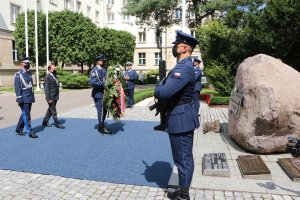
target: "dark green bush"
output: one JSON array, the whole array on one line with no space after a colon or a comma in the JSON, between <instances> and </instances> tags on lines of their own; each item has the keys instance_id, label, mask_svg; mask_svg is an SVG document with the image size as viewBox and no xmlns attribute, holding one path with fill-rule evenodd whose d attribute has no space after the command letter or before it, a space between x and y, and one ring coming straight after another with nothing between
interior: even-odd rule
<instances>
[{"instance_id":1,"label":"dark green bush","mask_svg":"<svg viewBox=\"0 0 300 200\"><path fill-rule=\"evenodd\" d=\"M156 84L157 82L157 77L159 74L159 70L157 69L153 70L148 71L145 75L145 78L144 83L147 84Z\"/></svg>"},{"instance_id":2,"label":"dark green bush","mask_svg":"<svg viewBox=\"0 0 300 200\"><path fill-rule=\"evenodd\" d=\"M211 96L210 101L210 105L228 105L229 103L229 101L230 97L219 97Z\"/></svg>"}]
</instances>

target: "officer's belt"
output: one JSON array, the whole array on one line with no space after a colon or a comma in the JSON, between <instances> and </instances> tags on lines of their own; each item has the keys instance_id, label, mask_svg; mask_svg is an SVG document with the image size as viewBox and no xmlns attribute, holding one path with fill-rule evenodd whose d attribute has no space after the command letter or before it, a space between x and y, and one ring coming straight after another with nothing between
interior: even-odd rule
<instances>
[{"instance_id":1,"label":"officer's belt","mask_svg":"<svg viewBox=\"0 0 300 200\"><path fill-rule=\"evenodd\" d=\"M188 98L184 99L181 99L175 102L176 101L173 101L169 104L172 106L180 105L187 104L188 104L192 102L192 98Z\"/></svg>"}]
</instances>

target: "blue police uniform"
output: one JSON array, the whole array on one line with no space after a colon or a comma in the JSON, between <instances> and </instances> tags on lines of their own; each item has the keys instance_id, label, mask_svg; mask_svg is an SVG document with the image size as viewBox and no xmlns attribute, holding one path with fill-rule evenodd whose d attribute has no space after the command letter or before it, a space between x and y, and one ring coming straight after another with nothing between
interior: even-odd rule
<instances>
[{"instance_id":1,"label":"blue police uniform","mask_svg":"<svg viewBox=\"0 0 300 200\"><path fill-rule=\"evenodd\" d=\"M194 101L197 113L199 112L200 106L200 93L202 89L202 85L201 81L202 75L202 70L198 67L195 66L194 68L195 72L195 81L196 81L193 97L193 101ZM194 63L195 61L200 63L201 61L197 59L194 59Z\"/></svg>"},{"instance_id":2,"label":"blue police uniform","mask_svg":"<svg viewBox=\"0 0 300 200\"><path fill-rule=\"evenodd\" d=\"M104 126L104 122L107 114L107 110L102 105L102 101L105 88L106 76L106 71L103 67L104 63L102 67L98 65L94 66L90 73L90 79L89 84L93 87L92 92L92 96L94 100L95 106L97 110L98 119L99 123L98 131L102 133L109 134L111 134L111 131ZM95 58L95 62L96 61L102 60L103 62L107 59L105 55L100 55Z\"/></svg>"},{"instance_id":3,"label":"blue police uniform","mask_svg":"<svg viewBox=\"0 0 300 200\"><path fill-rule=\"evenodd\" d=\"M33 103L35 102L35 98L33 88L33 81L31 72L25 69L20 69L15 75L14 81L14 85L16 96L16 101L19 105L21 109L22 113L20 117L16 128L16 132L20 135L23 135L23 129L25 126L25 131L28 135L32 134L31 119L31 115L30 115L32 104ZM29 62L28 58L23 58L25 59L20 60L21 62L26 61L23 63L29 63Z\"/></svg>"},{"instance_id":4,"label":"blue police uniform","mask_svg":"<svg viewBox=\"0 0 300 200\"><path fill-rule=\"evenodd\" d=\"M130 78L127 81L127 89L126 87L128 97L127 102L127 107L132 107L134 104L134 93L135 85L134 81L138 79L138 75L136 71L134 70L127 70L129 71L125 71L124 76L128 76Z\"/></svg>"},{"instance_id":5,"label":"blue police uniform","mask_svg":"<svg viewBox=\"0 0 300 200\"><path fill-rule=\"evenodd\" d=\"M155 91L155 97L168 104L166 119L165 130L169 135L174 163L178 169L179 183L180 188L187 192L191 184L194 168L194 163L192 151L194 130L200 126L198 117L192 97L193 97L195 84L195 72L191 57L186 57L179 61L169 73L164 82L157 85ZM195 47L198 42L191 36L178 31L175 43L176 44L185 43L193 47Z\"/></svg>"}]
</instances>

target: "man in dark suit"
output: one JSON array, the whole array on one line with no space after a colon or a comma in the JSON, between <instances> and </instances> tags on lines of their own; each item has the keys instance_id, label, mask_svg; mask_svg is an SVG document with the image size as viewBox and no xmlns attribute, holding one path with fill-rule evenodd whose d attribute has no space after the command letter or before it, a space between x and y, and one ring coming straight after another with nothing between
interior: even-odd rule
<instances>
[{"instance_id":1,"label":"man in dark suit","mask_svg":"<svg viewBox=\"0 0 300 200\"><path fill-rule=\"evenodd\" d=\"M48 73L45 78L44 83L44 90L46 98L48 105L49 106L43 121L42 125L48 127L49 127L53 126L48 123L52 115L54 121L57 128L64 128L64 127L59 121L57 117L57 114L56 105L59 98L59 83L56 74L56 65L55 63L51 63L48 67Z\"/></svg>"},{"instance_id":2,"label":"man in dark suit","mask_svg":"<svg viewBox=\"0 0 300 200\"><path fill-rule=\"evenodd\" d=\"M181 32L177 32L176 40L173 43L174 45L172 50L173 56L177 58L177 64L168 74L168 75L164 81L158 84L155 90L155 97L159 100L166 103L168 105L166 119L165 130L169 135L171 145L173 160L178 170L179 180L179 188L174 192L169 192L167 196L171 199L180 200L189 200L189 189L190 187L194 169L194 163L192 150L193 148L193 144L194 130L200 126L194 103L192 99L195 85L195 71L192 62L191 54L198 43L198 41L190 35Z\"/></svg>"},{"instance_id":3,"label":"man in dark suit","mask_svg":"<svg viewBox=\"0 0 300 200\"><path fill-rule=\"evenodd\" d=\"M102 54L101 54L95 58L96 65L93 68L90 73L90 79L89 83L93 88L92 92L92 96L94 100L95 106L97 110L99 124L98 129L99 132L103 134L110 134L112 133L110 129L106 128L104 122L107 114L107 110L102 105L102 101L105 89L106 77L105 62L107 59L106 55Z\"/></svg>"},{"instance_id":4,"label":"man in dark suit","mask_svg":"<svg viewBox=\"0 0 300 200\"><path fill-rule=\"evenodd\" d=\"M30 62L28 57L25 58L21 59L20 58L20 63L21 69L15 74L14 85L16 96L16 101L21 109L22 113L20 117L17 125L16 130L17 135L24 136L26 132L31 138L38 138L38 137L33 131L31 127L31 115L30 115L32 104L33 103L35 102L35 98L33 90L33 84L32 75L30 71L29 70L30 66ZM24 126L25 128L25 133L23 131Z\"/></svg>"},{"instance_id":5,"label":"man in dark suit","mask_svg":"<svg viewBox=\"0 0 300 200\"><path fill-rule=\"evenodd\" d=\"M127 100L127 108L132 108L134 104L134 91L135 85L134 81L138 79L138 75L136 71L134 70L132 70L132 64L131 62L127 62L126 64L127 66L127 70L125 71L124 78L126 80L127 86L126 90L127 92L128 97Z\"/></svg>"}]
</instances>

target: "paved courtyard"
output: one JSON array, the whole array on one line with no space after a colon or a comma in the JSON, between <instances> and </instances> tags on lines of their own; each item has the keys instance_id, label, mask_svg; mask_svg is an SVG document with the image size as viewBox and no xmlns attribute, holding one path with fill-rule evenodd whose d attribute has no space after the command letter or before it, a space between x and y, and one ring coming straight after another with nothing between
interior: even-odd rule
<instances>
[{"instance_id":1,"label":"paved courtyard","mask_svg":"<svg viewBox=\"0 0 300 200\"><path fill-rule=\"evenodd\" d=\"M192 199L207 199L211 200L216 199L249 199L300 200L300 183L291 181L287 175L283 172L276 161L278 158L287 157L292 157L288 154L272 155L262 155L262 157L271 171L272 175L272 180L263 180L245 179L241 176L236 160L237 156L247 154L234 143L228 136L226 130L227 124L227 108L209 108L205 103L201 103L201 121L212 121L218 118L222 124L222 134L210 132L203 134L201 128L196 131L194 149L195 164L196 164L191 191L190 191ZM75 179L49 175L36 174L12 171L2 169L0 172L0 199L65 199L152 199L166 199L165 188L158 188L142 186L109 183ZM230 171L230 177L214 177L202 175L202 157L204 153L219 153L224 152L228 160ZM123 119L128 120L159 121L159 116L154 117L154 112L149 112L148 105L152 104L151 98L146 100L135 105L133 109L127 109ZM95 123L97 118L95 106L89 105L59 113L60 118L66 117L95 119ZM174 168L169 184L174 185L177 179L176 171Z\"/></svg>"}]
</instances>

